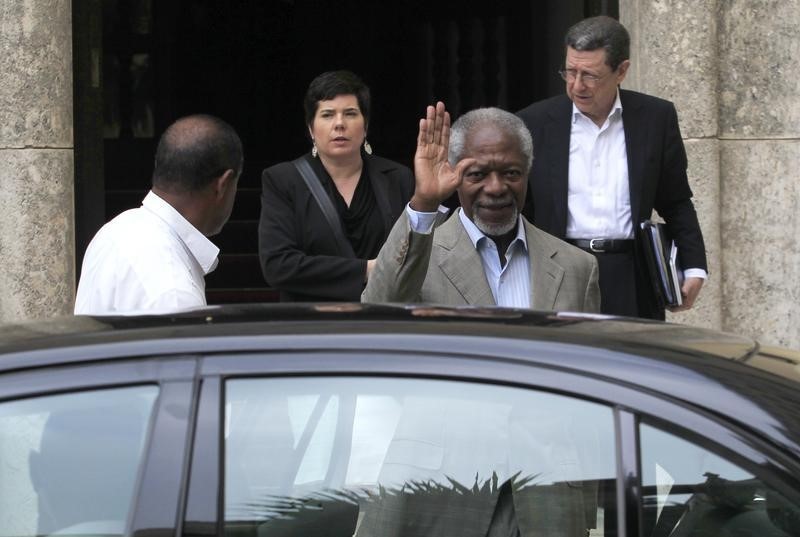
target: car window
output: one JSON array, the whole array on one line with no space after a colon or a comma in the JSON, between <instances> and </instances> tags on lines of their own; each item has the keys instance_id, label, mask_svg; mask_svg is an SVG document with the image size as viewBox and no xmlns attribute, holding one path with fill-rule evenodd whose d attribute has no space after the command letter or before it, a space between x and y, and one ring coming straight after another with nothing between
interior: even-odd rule
<instances>
[{"instance_id":1,"label":"car window","mask_svg":"<svg viewBox=\"0 0 800 537\"><path fill-rule=\"evenodd\" d=\"M72 535L115 536L124 534L151 411L158 391L155 385L107 390L91 391L33 398L0 403L0 537L15 537L47 535Z\"/></svg>"},{"instance_id":2,"label":"car window","mask_svg":"<svg viewBox=\"0 0 800 537\"><path fill-rule=\"evenodd\" d=\"M615 480L613 411L608 407L564 396L518 388L434 380L387 378L284 378L228 380L225 391L225 534L243 536L304 535L356 536L403 535L511 535L519 528L526 534L560 535L577 537L615 535Z\"/></svg>"},{"instance_id":3,"label":"car window","mask_svg":"<svg viewBox=\"0 0 800 537\"><path fill-rule=\"evenodd\" d=\"M800 510L791 504L778 492L751 473L723 458L689 441L643 423L640 427L640 438L642 470L644 535L654 537L698 537L702 536L773 537L796 536L800 528Z\"/></svg>"}]
</instances>

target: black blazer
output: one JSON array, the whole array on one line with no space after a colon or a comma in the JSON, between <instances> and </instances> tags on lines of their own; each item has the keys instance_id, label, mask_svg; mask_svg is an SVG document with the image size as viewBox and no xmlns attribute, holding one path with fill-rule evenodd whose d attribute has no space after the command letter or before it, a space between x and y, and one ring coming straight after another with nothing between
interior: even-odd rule
<instances>
[{"instance_id":1,"label":"black blazer","mask_svg":"<svg viewBox=\"0 0 800 537\"><path fill-rule=\"evenodd\" d=\"M365 284L366 260L347 256L338 246L324 215L292 162L284 162L265 169L262 174L261 215L259 225L259 255L264 278L270 286L280 291L282 301L359 301ZM379 157L362 153L374 194L384 222L384 240L413 194L414 179L410 169L398 163Z\"/></svg>"},{"instance_id":2,"label":"black blazer","mask_svg":"<svg viewBox=\"0 0 800 537\"><path fill-rule=\"evenodd\" d=\"M691 200L692 195L687 176L687 159L679 128L676 110L671 102L636 92L620 89L628 165L631 211L635 234L640 222L649 219L654 208L664 220L679 248L681 262L684 267L707 269L705 248L696 213ZM567 220L568 172L572 107L572 102L565 94L530 105L517 113L529 129L533 138L534 158L529 180L528 199L523 213L538 227L560 238L565 238ZM637 239L636 252L637 293L639 297L641 315L663 319L665 309L657 304L652 281L649 279L641 247Z\"/></svg>"}]
</instances>

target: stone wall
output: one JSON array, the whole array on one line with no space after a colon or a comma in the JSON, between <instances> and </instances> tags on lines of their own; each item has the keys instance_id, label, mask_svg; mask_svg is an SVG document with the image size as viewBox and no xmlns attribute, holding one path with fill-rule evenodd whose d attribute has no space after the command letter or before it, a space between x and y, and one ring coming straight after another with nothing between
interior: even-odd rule
<instances>
[{"instance_id":1,"label":"stone wall","mask_svg":"<svg viewBox=\"0 0 800 537\"><path fill-rule=\"evenodd\" d=\"M0 257L4 264L0 277L0 322L4 321L46 317L71 312L74 293L73 114L71 0L0 0L0 50L13 52L0 55Z\"/></svg>"},{"instance_id":2,"label":"stone wall","mask_svg":"<svg viewBox=\"0 0 800 537\"><path fill-rule=\"evenodd\" d=\"M800 51L800 0L728 0L720 3L720 120L722 195L722 236L725 304L724 308L725 328L732 331L763 335L764 340L800 348L800 225L798 171L800 164L800 80L796 76Z\"/></svg>"},{"instance_id":3,"label":"stone wall","mask_svg":"<svg viewBox=\"0 0 800 537\"><path fill-rule=\"evenodd\" d=\"M710 278L704 286L693 310L676 314L668 314L668 320L718 329L722 328L722 278L720 248L719 159L717 87L716 23L714 0L660 1L620 0L620 19L631 34L631 68L624 84L627 88L658 96L674 102L678 111L680 128L684 138L689 164L688 174L707 250Z\"/></svg>"},{"instance_id":4,"label":"stone wall","mask_svg":"<svg viewBox=\"0 0 800 537\"><path fill-rule=\"evenodd\" d=\"M632 34L632 70L625 86L675 101L689 157L689 174L710 258L711 281L703 289L696 312L669 316L673 321L712 327L757 337L765 342L800 347L800 223L797 172L800 155L800 80L795 76L797 59L800 55L800 0L620 0L620 18Z\"/></svg>"}]
</instances>

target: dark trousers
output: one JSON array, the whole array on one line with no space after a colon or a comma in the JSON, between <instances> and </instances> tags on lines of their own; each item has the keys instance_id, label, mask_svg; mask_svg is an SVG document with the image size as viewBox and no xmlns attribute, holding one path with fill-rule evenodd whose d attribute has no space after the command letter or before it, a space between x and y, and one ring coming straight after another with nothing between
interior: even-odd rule
<instances>
[{"instance_id":1,"label":"dark trousers","mask_svg":"<svg viewBox=\"0 0 800 537\"><path fill-rule=\"evenodd\" d=\"M637 292L634 253L632 251L617 253L593 253L597 260L599 271L599 284L601 295L601 312L606 314L636 317L641 316L637 298Z\"/></svg>"}]
</instances>

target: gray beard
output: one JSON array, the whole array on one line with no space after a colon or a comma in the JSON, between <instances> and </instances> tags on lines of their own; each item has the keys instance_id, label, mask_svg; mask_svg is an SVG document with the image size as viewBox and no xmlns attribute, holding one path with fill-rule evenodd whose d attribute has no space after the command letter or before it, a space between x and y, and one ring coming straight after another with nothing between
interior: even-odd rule
<instances>
[{"instance_id":1,"label":"gray beard","mask_svg":"<svg viewBox=\"0 0 800 537\"><path fill-rule=\"evenodd\" d=\"M473 221L476 226L481 232L490 237L499 237L508 233L517 226L519 211L515 204L511 217L507 222L497 223L487 223L481 219L473 207Z\"/></svg>"}]
</instances>

